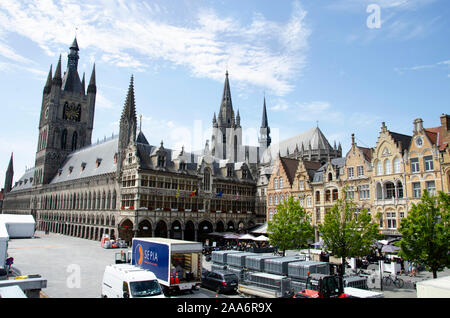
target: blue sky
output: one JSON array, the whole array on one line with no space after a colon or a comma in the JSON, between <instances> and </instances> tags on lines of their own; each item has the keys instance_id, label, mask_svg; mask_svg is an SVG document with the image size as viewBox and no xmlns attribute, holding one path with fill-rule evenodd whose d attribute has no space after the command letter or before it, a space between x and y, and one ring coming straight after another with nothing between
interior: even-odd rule
<instances>
[{"instance_id":1,"label":"blue sky","mask_svg":"<svg viewBox=\"0 0 450 318\"><path fill-rule=\"evenodd\" d=\"M413 119L423 118L425 127L439 126L439 115L449 112L450 86L450 3L445 0L315 0L282 1L264 0L228 1L198 0L129 1L41 0L29 1L1 0L0 5L0 82L2 123L0 137L0 188L12 151L14 155L15 181L34 164L43 87L51 64L55 68L60 53L66 68L68 48L76 33L80 50L79 72L89 78L95 61L98 89L93 138L93 142L118 133L118 123L131 75L135 77L137 113L143 115L142 128L151 144L159 144L162 139L166 147L200 149L210 137L213 113L219 110L226 68L229 72L234 109L239 109L246 143L256 144L261 118L264 93L267 101L269 123L275 138L284 139L318 125L331 143L341 142L345 154L351 143L351 134L355 133L359 145L374 147L383 121L391 131L412 135ZM381 23L380 28L368 28L367 20L373 12L366 10L371 3L379 8Z\"/></svg>"}]
</instances>

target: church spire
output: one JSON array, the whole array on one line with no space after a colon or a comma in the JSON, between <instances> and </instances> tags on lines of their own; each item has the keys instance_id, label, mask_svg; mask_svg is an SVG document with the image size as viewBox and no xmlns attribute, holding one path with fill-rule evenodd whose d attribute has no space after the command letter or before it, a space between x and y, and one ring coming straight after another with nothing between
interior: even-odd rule
<instances>
[{"instance_id":1,"label":"church spire","mask_svg":"<svg viewBox=\"0 0 450 318\"><path fill-rule=\"evenodd\" d=\"M14 173L13 164L13 153L11 153L11 157L9 163L5 176L4 189L5 193L10 192L12 188L13 178Z\"/></svg>"},{"instance_id":2,"label":"church spire","mask_svg":"<svg viewBox=\"0 0 450 318\"><path fill-rule=\"evenodd\" d=\"M92 73L90 78L90 82L89 83L87 92L96 94L97 89L96 88L96 77L95 68L95 64L94 62Z\"/></svg>"},{"instance_id":3,"label":"church spire","mask_svg":"<svg viewBox=\"0 0 450 318\"><path fill-rule=\"evenodd\" d=\"M136 140L137 119L136 112L135 100L134 87L134 77L132 74L130 81L129 87L127 95L122 113L120 123L120 143L124 146L128 145L129 141Z\"/></svg>"},{"instance_id":4,"label":"church spire","mask_svg":"<svg viewBox=\"0 0 450 318\"><path fill-rule=\"evenodd\" d=\"M234 114L232 104L231 93L228 75L228 71L227 69L223 92L220 109L219 114L219 126L223 126L230 127L235 123L233 123L234 119Z\"/></svg>"},{"instance_id":5,"label":"church spire","mask_svg":"<svg viewBox=\"0 0 450 318\"><path fill-rule=\"evenodd\" d=\"M62 85L61 68L61 56L60 54L59 58L55 73L52 81L53 85L61 86Z\"/></svg>"},{"instance_id":6,"label":"church spire","mask_svg":"<svg viewBox=\"0 0 450 318\"><path fill-rule=\"evenodd\" d=\"M51 90L52 82L52 66L51 64L50 68L46 83L44 89L44 94L49 94Z\"/></svg>"},{"instance_id":7,"label":"church spire","mask_svg":"<svg viewBox=\"0 0 450 318\"><path fill-rule=\"evenodd\" d=\"M266 111L266 100L264 95L263 110L262 119L261 128L268 128L267 109Z\"/></svg>"}]
</instances>

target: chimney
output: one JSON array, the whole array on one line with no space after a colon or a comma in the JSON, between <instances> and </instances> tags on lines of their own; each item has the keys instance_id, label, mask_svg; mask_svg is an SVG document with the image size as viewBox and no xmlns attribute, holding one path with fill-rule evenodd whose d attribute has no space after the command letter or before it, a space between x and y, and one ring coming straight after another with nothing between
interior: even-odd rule
<instances>
[{"instance_id":1,"label":"chimney","mask_svg":"<svg viewBox=\"0 0 450 318\"><path fill-rule=\"evenodd\" d=\"M417 133L423 130L423 120L420 118L418 118L414 120L414 133Z\"/></svg>"},{"instance_id":2,"label":"chimney","mask_svg":"<svg viewBox=\"0 0 450 318\"><path fill-rule=\"evenodd\" d=\"M440 116L441 126L442 127L441 131L444 136L442 136L444 139L448 137L450 133L450 115L446 114L443 114Z\"/></svg>"}]
</instances>

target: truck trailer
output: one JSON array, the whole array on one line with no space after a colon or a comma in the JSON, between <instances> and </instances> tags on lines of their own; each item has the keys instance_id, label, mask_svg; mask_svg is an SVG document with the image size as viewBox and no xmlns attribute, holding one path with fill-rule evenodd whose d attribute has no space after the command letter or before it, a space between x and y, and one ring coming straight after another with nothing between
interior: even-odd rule
<instances>
[{"instance_id":1,"label":"truck trailer","mask_svg":"<svg viewBox=\"0 0 450 318\"><path fill-rule=\"evenodd\" d=\"M132 244L131 263L133 265L153 272L161 285L165 294L172 294L173 292L196 289L201 283L202 261L202 244L198 242L161 238L133 238Z\"/></svg>"}]
</instances>

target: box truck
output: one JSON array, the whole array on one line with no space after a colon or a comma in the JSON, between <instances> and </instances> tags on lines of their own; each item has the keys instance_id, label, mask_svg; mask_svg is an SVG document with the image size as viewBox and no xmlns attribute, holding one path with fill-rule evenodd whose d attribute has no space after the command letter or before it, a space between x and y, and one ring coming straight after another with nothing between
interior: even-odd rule
<instances>
[{"instance_id":1,"label":"box truck","mask_svg":"<svg viewBox=\"0 0 450 318\"><path fill-rule=\"evenodd\" d=\"M168 295L178 291L193 290L197 288L201 283L202 261L202 243L189 241L161 238L133 238L132 245L131 264L146 270L153 272L161 285L165 294Z\"/></svg>"}]
</instances>

